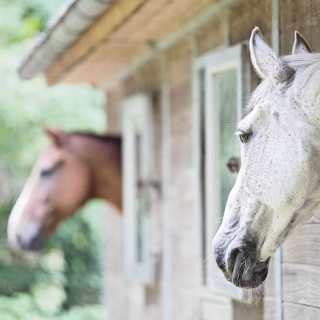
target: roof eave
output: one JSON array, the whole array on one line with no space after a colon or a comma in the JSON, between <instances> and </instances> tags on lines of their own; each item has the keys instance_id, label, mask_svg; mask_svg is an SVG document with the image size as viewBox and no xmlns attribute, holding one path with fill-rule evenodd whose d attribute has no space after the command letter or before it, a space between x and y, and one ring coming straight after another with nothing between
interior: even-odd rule
<instances>
[{"instance_id":1,"label":"roof eave","mask_svg":"<svg viewBox=\"0 0 320 320\"><path fill-rule=\"evenodd\" d=\"M46 31L37 36L29 52L22 61L18 69L18 73L22 79L31 79L40 73L45 72L50 65L68 48L77 41L77 40L96 20L102 14L116 1L113 0L70 0L62 9L59 14L52 19L49 23Z\"/></svg>"}]
</instances>

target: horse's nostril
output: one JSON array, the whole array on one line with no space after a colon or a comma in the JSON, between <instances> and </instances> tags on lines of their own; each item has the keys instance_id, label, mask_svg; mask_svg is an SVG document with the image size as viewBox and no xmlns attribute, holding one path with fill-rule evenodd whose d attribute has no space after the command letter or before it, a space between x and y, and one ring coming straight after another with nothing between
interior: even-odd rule
<instances>
[{"instance_id":1,"label":"horse's nostril","mask_svg":"<svg viewBox=\"0 0 320 320\"><path fill-rule=\"evenodd\" d=\"M41 232L34 234L32 237L28 238L23 238L22 236L18 235L17 236L17 243L20 248L24 250L37 251L41 249L43 242L43 237L41 233Z\"/></svg>"},{"instance_id":2,"label":"horse's nostril","mask_svg":"<svg viewBox=\"0 0 320 320\"><path fill-rule=\"evenodd\" d=\"M216 257L216 262L219 268L223 271L225 271L225 266L223 256L219 255L217 256Z\"/></svg>"},{"instance_id":3,"label":"horse's nostril","mask_svg":"<svg viewBox=\"0 0 320 320\"><path fill-rule=\"evenodd\" d=\"M40 250L42 246L43 238L41 232L40 232L36 234L31 238L28 246L30 250L36 250L34 251Z\"/></svg>"},{"instance_id":4,"label":"horse's nostril","mask_svg":"<svg viewBox=\"0 0 320 320\"><path fill-rule=\"evenodd\" d=\"M227 269L230 274L232 274L235 266L236 261L238 256L241 252L240 248L236 248L232 249L228 257L227 258Z\"/></svg>"},{"instance_id":5,"label":"horse's nostril","mask_svg":"<svg viewBox=\"0 0 320 320\"><path fill-rule=\"evenodd\" d=\"M218 245L214 243L213 244L213 251L216 262L218 267L224 272L225 272L225 262L224 257L225 259L225 252L223 247Z\"/></svg>"}]
</instances>

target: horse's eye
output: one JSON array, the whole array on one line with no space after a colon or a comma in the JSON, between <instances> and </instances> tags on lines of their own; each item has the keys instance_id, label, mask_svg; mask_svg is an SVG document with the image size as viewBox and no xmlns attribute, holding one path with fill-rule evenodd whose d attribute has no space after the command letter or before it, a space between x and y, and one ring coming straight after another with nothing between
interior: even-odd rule
<instances>
[{"instance_id":1,"label":"horse's eye","mask_svg":"<svg viewBox=\"0 0 320 320\"><path fill-rule=\"evenodd\" d=\"M64 163L65 162L61 160L59 161L54 165L50 168L42 169L40 172L40 176L43 178L49 177L50 176L60 168Z\"/></svg>"},{"instance_id":2,"label":"horse's eye","mask_svg":"<svg viewBox=\"0 0 320 320\"><path fill-rule=\"evenodd\" d=\"M48 177L53 174L54 170L50 169L42 169L40 172L40 176L44 178L47 177Z\"/></svg>"},{"instance_id":3,"label":"horse's eye","mask_svg":"<svg viewBox=\"0 0 320 320\"><path fill-rule=\"evenodd\" d=\"M242 131L237 131L236 134L239 138L242 144L243 143L247 143L252 135L252 132L250 131L246 132Z\"/></svg>"}]
</instances>

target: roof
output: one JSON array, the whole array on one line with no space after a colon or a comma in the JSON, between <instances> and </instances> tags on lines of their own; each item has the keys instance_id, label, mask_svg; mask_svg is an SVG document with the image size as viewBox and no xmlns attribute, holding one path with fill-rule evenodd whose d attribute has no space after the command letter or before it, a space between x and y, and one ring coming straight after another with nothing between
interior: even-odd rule
<instances>
[{"instance_id":1,"label":"roof","mask_svg":"<svg viewBox=\"0 0 320 320\"><path fill-rule=\"evenodd\" d=\"M35 40L30 51L23 60L19 68L19 73L22 79L29 79L46 70L50 65L53 62L69 47L94 23L96 19L110 7L114 1L108 0L69 0L62 8L58 15L54 19L50 21L46 31L39 34Z\"/></svg>"},{"instance_id":2,"label":"roof","mask_svg":"<svg viewBox=\"0 0 320 320\"><path fill-rule=\"evenodd\" d=\"M118 79L124 76L134 68L144 63L147 59L168 47L188 33L195 32L199 25L204 24L209 20L222 19L218 13L222 9L239 0L99 0L73 0L68 2L61 12L50 24L47 30L38 37L19 69L20 76L25 79L30 79L40 73L45 73L47 79L50 84L62 81L71 83L88 82L106 89L112 83L116 83Z\"/></svg>"}]
</instances>

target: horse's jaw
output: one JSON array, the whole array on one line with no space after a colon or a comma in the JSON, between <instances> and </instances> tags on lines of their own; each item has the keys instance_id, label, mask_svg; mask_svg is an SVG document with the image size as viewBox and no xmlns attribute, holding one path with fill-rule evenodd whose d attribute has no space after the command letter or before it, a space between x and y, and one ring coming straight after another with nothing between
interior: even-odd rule
<instances>
[{"instance_id":1,"label":"horse's jaw","mask_svg":"<svg viewBox=\"0 0 320 320\"><path fill-rule=\"evenodd\" d=\"M216 260L219 267L223 272L227 280L239 287L246 288L254 288L260 285L265 279L267 275L269 261L277 249L297 225L310 218L320 207L319 202L315 200L308 200L301 206L295 210L290 207L283 207L281 211L277 212L258 201L255 197L251 196L247 202L239 206L239 198L245 198L241 192L232 192L227 205L223 222L213 240L213 249Z\"/></svg>"},{"instance_id":2,"label":"horse's jaw","mask_svg":"<svg viewBox=\"0 0 320 320\"><path fill-rule=\"evenodd\" d=\"M262 245L260 250L260 254L261 260L265 260L273 256L276 251L297 227L311 218L320 210L320 199L308 199L301 207L294 211L286 214L278 214L279 217L285 217L282 219L278 219L271 227L271 231L264 241Z\"/></svg>"}]
</instances>

